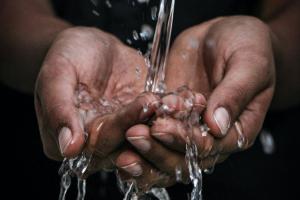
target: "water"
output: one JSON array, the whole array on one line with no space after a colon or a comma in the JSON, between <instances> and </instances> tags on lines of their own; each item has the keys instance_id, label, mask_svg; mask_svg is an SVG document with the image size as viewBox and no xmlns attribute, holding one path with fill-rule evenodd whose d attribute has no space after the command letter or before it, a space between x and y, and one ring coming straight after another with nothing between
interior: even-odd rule
<instances>
[{"instance_id":1,"label":"water","mask_svg":"<svg viewBox=\"0 0 300 200\"><path fill-rule=\"evenodd\" d=\"M148 73L145 85L145 91L149 91L157 93L164 94L166 90L164 82L165 78L165 69L169 48L172 29L173 19L175 0L162 0L160 3L160 7L157 22L156 28L154 36L150 58L149 62L145 61L148 65ZM132 180L124 183L121 181L119 181L119 186L121 190L125 193L124 200L133 200L152 199L155 197L160 200L169 200L169 196L167 192L164 188L153 188L146 192L139 191L136 182ZM133 34L133 39L137 41L140 37L144 40L149 40L153 33L151 27L143 25L140 35L134 29ZM147 111L148 107L147 104L142 110ZM147 1L142 1L146 3ZM139 1L141 3L143 2Z\"/></svg>"},{"instance_id":2,"label":"water","mask_svg":"<svg viewBox=\"0 0 300 200\"><path fill-rule=\"evenodd\" d=\"M234 124L236 130L238 134L238 138L237 143L238 148L242 149L246 146L247 142L245 137L244 136L243 132L242 127L239 121L236 121Z\"/></svg>"},{"instance_id":3,"label":"water","mask_svg":"<svg viewBox=\"0 0 300 200\"><path fill-rule=\"evenodd\" d=\"M145 91L149 91L157 93L164 93L166 89L161 87L164 86L165 74L165 68L169 50L171 36L174 12L175 0L161 0L157 22L156 28L153 41L151 53L150 58L150 66L147 77L145 85Z\"/></svg>"},{"instance_id":4,"label":"water","mask_svg":"<svg viewBox=\"0 0 300 200\"><path fill-rule=\"evenodd\" d=\"M61 175L61 186L60 191L59 200L65 200L67 192L72 182L72 177L77 177L77 187L78 191L77 196L77 200L84 200L86 192L86 180L83 178L88 168L90 162L92 158L92 155L87 155L84 151L78 156L71 159L67 159L65 158L59 170L59 174ZM104 115L104 114L113 112L119 105L119 101L109 101L104 98L97 99L93 99L90 95L85 85L79 84L76 89L75 94L77 98L76 103L81 122L83 127L96 117L100 115ZM84 132L85 139L88 137L88 133Z\"/></svg>"},{"instance_id":5,"label":"water","mask_svg":"<svg viewBox=\"0 0 300 200\"><path fill-rule=\"evenodd\" d=\"M274 153L275 151L275 143L274 139L272 135L269 131L265 130L263 130L260 135L259 138L262 145L263 151L265 154L270 155Z\"/></svg>"},{"instance_id":6,"label":"water","mask_svg":"<svg viewBox=\"0 0 300 200\"><path fill-rule=\"evenodd\" d=\"M86 180L84 179L78 178L77 181L77 188L78 192L77 199L75 200L84 200L86 192Z\"/></svg>"},{"instance_id":7,"label":"water","mask_svg":"<svg viewBox=\"0 0 300 200\"><path fill-rule=\"evenodd\" d=\"M73 159L64 159L64 160L60 168L59 172L61 175L61 186L60 191L59 200L65 200L67 192L71 185L72 181L72 177L75 176L77 177L77 185L78 191L77 196L77 200L84 200L86 192L86 180L80 178L84 175L91 160L91 156L85 155L83 152L81 155Z\"/></svg>"},{"instance_id":8,"label":"water","mask_svg":"<svg viewBox=\"0 0 300 200\"><path fill-rule=\"evenodd\" d=\"M157 23L152 46L149 62L145 62L148 64L148 73L145 85L145 91L148 91L160 94L165 94L166 90L165 81L165 68L169 50L173 19L175 0L161 0L161 1L157 18ZM200 127L203 135L206 135L209 129L204 125L200 125L199 121L200 117L198 113L190 113L184 117L183 121L188 131L188 134L186 148L186 160L188 167L191 181L193 185L193 189L191 195L191 200L202 200L202 171L199 165L199 158L197 146L193 142L193 127L196 126ZM75 159L65 159L61 167L60 172L62 176L61 181L61 190L59 200L65 200L67 192L71 184L71 177L76 175L78 191L77 200L84 200L86 185L86 181L82 178L90 162L92 155L86 155L83 153ZM133 180L123 182L118 178L119 187L125 193L124 200L139 200L150 199L169 200L169 196L165 188L151 188L145 192L138 190L137 183ZM109 102L104 99L100 99L96 107L94 106L88 109L84 109L80 112L85 123L88 117L92 119L101 114L112 112L115 107L113 102ZM133 31L132 36L134 40L140 40L138 39L149 40L152 35L152 30L147 26L143 26L140 34L135 30ZM87 105L94 105L93 101L85 91L83 87L79 88L78 95L79 107ZM192 109L194 97L193 96L186 98L185 105L188 108ZM176 177L178 181L182 181L182 169L176 167ZM169 109L166 104L161 107L163 113L168 113ZM154 7L151 13L152 15L152 19L155 20L157 11ZM139 65L136 69L137 78L139 76L140 72ZM178 92L188 92L188 88L183 88ZM140 3L149 3L146 1L137 1ZM100 13L93 12L96 16ZM91 1L95 4L98 1ZM148 108L145 105L145 110ZM107 3L109 7L111 5Z\"/></svg>"}]
</instances>

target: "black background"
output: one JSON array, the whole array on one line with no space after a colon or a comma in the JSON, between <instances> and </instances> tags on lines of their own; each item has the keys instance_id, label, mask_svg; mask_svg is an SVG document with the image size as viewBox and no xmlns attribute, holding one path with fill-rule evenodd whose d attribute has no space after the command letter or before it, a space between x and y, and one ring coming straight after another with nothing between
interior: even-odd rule
<instances>
[{"instance_id":1,"label":"black background","mask_svg":"<svg viewBox=\"0 0 300 200\"><path fill-rule=\"evenodd\" d=\"M298 149L299 145L300 107L281 112L268 114L264 127L272 133L276 144L276 152L272 155L267 155L263 153L261 145L258 140L253 147L245 152L234 154L222 164L218 165L212 175L205 175L203 185L204 200L229 200L241 199L245 200L262 199L266 200L283 199L292 199L297 195L298 159L299 161ZM43 153L35 115L32 96L19 93L0 84L1 128L1 163L2 187L3 191L1 199L28 199L51 200L58 199L60 179L57 173L60 163L49 160ZM174 36L187 27L198 22L189 20L201 13L200 22L220 15L243 14L250 12L250 7L254 1L204 1L200 4L196 1L191 1L190 8L183 9L186 4L178 0L175 15ZM131 21L138 18L135 10L130 10L123 13L119 10L106 14L110 16L113 12L118 15L108 19L91 17L91 4L87 5L78 0L70 1L56 1L55 5L58 14L62 17L77 25L96 25L117 35L124 40L130 32L122 32L122 26L112 25L110 20L123 20L123 16L132 16L125 21ZM87 200L110 199L123 199L116 186L114 175L109 175L106 182L101 181L100 175L96 174L88 179ZM182 185L178 185L169 189L172 199L187 199L187 193L191 188ZM134 21L127 29L132 30L136 27L140 26L138 21ZM73 187L68 199L75 199L75 191ZM223 9L224 4L231 5L230 9ZM205 8L207 7L214 8L214 12ZM114 0L117 4L122 1ZM195 9L200 5L200 10ZM112 8L118 9L118 5ZM138 43L134 46L142 46ZM123 21L118 23L122 25Z\"/></svg>"}]
</instances>

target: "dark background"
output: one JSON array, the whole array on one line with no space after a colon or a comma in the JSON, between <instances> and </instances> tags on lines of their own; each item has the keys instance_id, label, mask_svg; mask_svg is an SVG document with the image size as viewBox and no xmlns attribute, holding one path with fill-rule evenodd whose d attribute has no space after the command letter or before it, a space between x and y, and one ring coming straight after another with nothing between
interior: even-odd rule
<instances>
[{"instance_id":1,"label":"dark background","mask_svg":"<svg viewBox=\"0 0 300 200\"><path fill-rule=\"evenodd\" d=\"M298 192L297 176L299 175L298 163L299 159L298 151L299 143L299 130L300 108L294 108L289 111L277 113L270 113L267 118L265 126L272 134L275 140L276 146L276 152L272 155L267 155L263 153L259 139L252 148L244 152L233 155L222 164L218 165L212 175L205 175L203 184L204 186L203 191L205 199L210 200L229 200L241 199L245 200L262 199L266 200L281 199L292 199ZM5 199L18 199L21 194L22 199L53 200L58 198L60 180L57 172L60 164L56 162L49 160L43 153L34 111L33 100L32 96L21 94L0 84L1 99L0 97L1 113L1 140L2 142L1 161L4 189ZM105 182L101 182L100 174L96 174L88 180L87 200L105 199L122 199L116 187L114 175L110 175ZM182 185L178 185L170 189L172 199L186 199L186 193L191 189ZM70 195L71 199L75 199L75 192L73 189Z\"/></svg>"},{"instance_id":2,"label":"dark background","mask_svg":"<svg viewBox=\"0 0 300 200\"><path fill-rule=\"evenodd\" d=\"M204 200L233 200L237 199L254 200L294 199L298 192L297 176L299 175L298 164L299 157L297 149L300 144L299 140L300 108L298 107L283 112L269 113L265 123L264 128L272 133L275 140L276 150L273 155L264 155L259 139L252 148L244 152L234 154L222 164L218 165L212 175L205 175L203 185ZM4 188L1 199L20 199L26 199L51 200L58 199L60 179L57 173L60 163L49 160L43 153L35 115L32 96L19 93L0 84L1 126L1 139L2 143L1 164ZM132 30L140 27L141 20L146 20L139 13L144 7L122 9L121 0L115 0L113 10L108 10L97 8L93 8L89 1L77 0L55 1L55 7L59 16L77 25L98 26L117 35L124 40L130 35ZM200 1L196 0L189 2L178 0L176 6L174 30L174 37L181 31L190 26L221 15L244 14L254 13L253 8L257 1L213 0ZM106 199L123 199L116 186L114 175L110 175L105 182L101 181L101 174L96 174L88 179L87 200ZM172 199L187 199L187 193L191 188L182 185L178 185L169 189ZM91 9L101 9L102 17L97 19L91 13ZM75 199L75 191L73 187L68 199ZM142 48L143 44L136 42L133 46Z\"/></svg>"}]
</instances>

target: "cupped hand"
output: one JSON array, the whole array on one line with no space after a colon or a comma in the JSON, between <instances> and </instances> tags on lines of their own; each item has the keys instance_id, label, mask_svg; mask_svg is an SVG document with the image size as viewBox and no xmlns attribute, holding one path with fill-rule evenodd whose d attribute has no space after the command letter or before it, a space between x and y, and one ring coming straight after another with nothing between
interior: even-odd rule
<instances>
[{"instance_id":1,"label":"cupped hand","mask_svg":"<svg viewBox=\"0 0 300 200\"><path fill-rule=\"evenodd\" d=\"M41 68L39 75L36 82L35 99L35 104L40 131L44 149L47 156L53 159L61 160L63 156L70 158L78 155L84 148L92 153L91 151L110 153L122 142L124 137L121 133L136 122L142 122L143 118L147 117L147 113L143 115L140 114L144 104L150 104L156 101L156 96L149 94L144 94L136 98L143 91L146 74L146 69L144 59L136 50L127 47L111 35L96 29L80 27L68 29L59 34L50 49ZM107 144L107 136L114 138ZM102 133L98 128L103 124ZM98 148L100 139L102 143ZM95 122L92 120L96 118Z\"/></svg>"},{"instance_id":2,"label":"cupped hand","mask_svg":"<svg viewBox=\"0 0 300 200\"><path fill-rule=\"evenodd\" d=\"M208 134L201 134L200 127L194 131L195 135L194 140L199 150L201 169L212 167L216 163L221 162L227 158L231 153L249 148L254 142L260 130L273 95L275 82L275 71L272 44L272 34L267 26L256 18L244 16L235 16L233 17L219 18L191 28L179 35L172 47L168 62L166 80L170 92L185 84L194 91L204 94L207 100L206 108L202 114L204 122L209 128ZM141 154L130 151L120 155L116 164L121 167L128 167L132 169L140 169L138 180L143 184L160 185L165 186L175 183L175 168L178 166L182 168L183 181L189 178L184 160L185 138L181 136L186 134L179 119L169 118L158 118L151 128L141 125L135 126L127 131L127 138ZM145 147L153 147L145 153ZM148 159L147 164L142 158ZM137 143L141 139L146 141ZM169 177L163 179L158 177Z\"/></svg>"},{"instance_id":3,"label":"cupped hand","mask_svg":"<svg viewBox=\"0 0 300 200\"><path fill-rule=\"evenodd\" d=\"M207 107L204 113L204 121L210 129L209 133L217 138L214 146L213 151L225 154L249 148L254 143L255 139L261 128L266 114L273 96L275 83L275 71L272 42L272 34L268 26L258 19L246 16L234 16L232 17L219 18L189 29L184 32L178 37L173 46L168 64L167 81L169 88L172 89L182 84L187 85L193 90L204 94L207 99ZM178 81L171 78L176 76L177 71L185 71Z\"/></svg>"}]
</instances>

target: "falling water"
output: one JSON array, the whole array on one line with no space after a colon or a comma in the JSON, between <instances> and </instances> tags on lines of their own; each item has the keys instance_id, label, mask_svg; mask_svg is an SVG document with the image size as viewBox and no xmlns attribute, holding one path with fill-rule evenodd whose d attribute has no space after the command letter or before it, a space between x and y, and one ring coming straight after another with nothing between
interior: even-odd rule
<instances>
[{"instance_id":1,"label":"falling water","mask_svg":"<svg viewBox=\"0 0 300 200\"><path fill-rule=\"evenodd\" d=\"M166 63L169 51L170 41L172 29L173 19L175 0L161 0L157 19L157 23L151 51L147 78L145 84L145 91L148 91L160 94L164 94L166 91L166 87L164 82L165 78L165 71ZM184 121L189 132L186 147L186 162L187 162L190 175L190 179L194 187L191 196L191 200L202 200L202 171L199 165L199 158L197 146L193 142L193 126L199 126L199 115L194 115L190 114ZM85 180L81 179L87 168L91 159L91 156L87 156L83 153L75 159L65 159L60 169L61 179L61 188L59 200L65 200L66 194L71 184L71 177L74 176L78 177L77 179L78 189L77 200L84 200L86 184ZM119 181L119 185L125 195L124 200L132 200L151 199L156 198L160 200L169 200L169 196L167 192L164 188L152 188L145 192L139 191L135 181L132 180L128 182ZM146 38L144 34L140 35L135 31L133 31L133 39L136 40L140 38L138 37ZM176 169L176 176L179 182L182 178L181 169ZM188 99L188 101L193 107L193 99ZM154 17L155 8L152 12L152 19L156 18ZM149 32L148 28L145 32L145 34ZM168 108L161 107L166 110L168 110ZM139 71L137 68L137 74ZM108 109L104 107L106 111Z\"/></svg>"},{"instance_id":2,"label":"falling water","mask_svg":"<svg viewBox=\"0 0 300 200\"><path fill-rule=\"evenodd\" d=\"M148 68L148 73L145 85L145 91L156 92L154 93L165 94L165 86L164 82L165 76L165 68L168 55L171 36L174 10L175 0L161 0L160 5L156 28L154 36L152 48L150 56L150 60ZM146 192L139 191L136 182L133 180L124 183L120 180L119 185L125 195L123 200L133 200L152 199L152 197L156 198L160 200L169 200L169 196L165 188L153 188ZM149 27L144 26L140 35L138 35L136 31L133 31L133 37L136 41L140 37L145 39L150 38L146 35L151 35ZM147 110L147 106L145 106L143 110ZM152 15L156 15L153 12Z\"/></svg>"},{"instance_id":3,"label":"falling water","mask_svg":"<svg viewBox=\"0 0 300 200\"><path fill-rule=\"evenodd\" d=\"M157 22L151 53L150 60L150 66L147 77L145 85L145 91L147 91L164 94L165 90L164 84L165 76L165 68L169 50L171 36L174 12L175 0L161 0Z\"/></svg>"}]
</instances>

